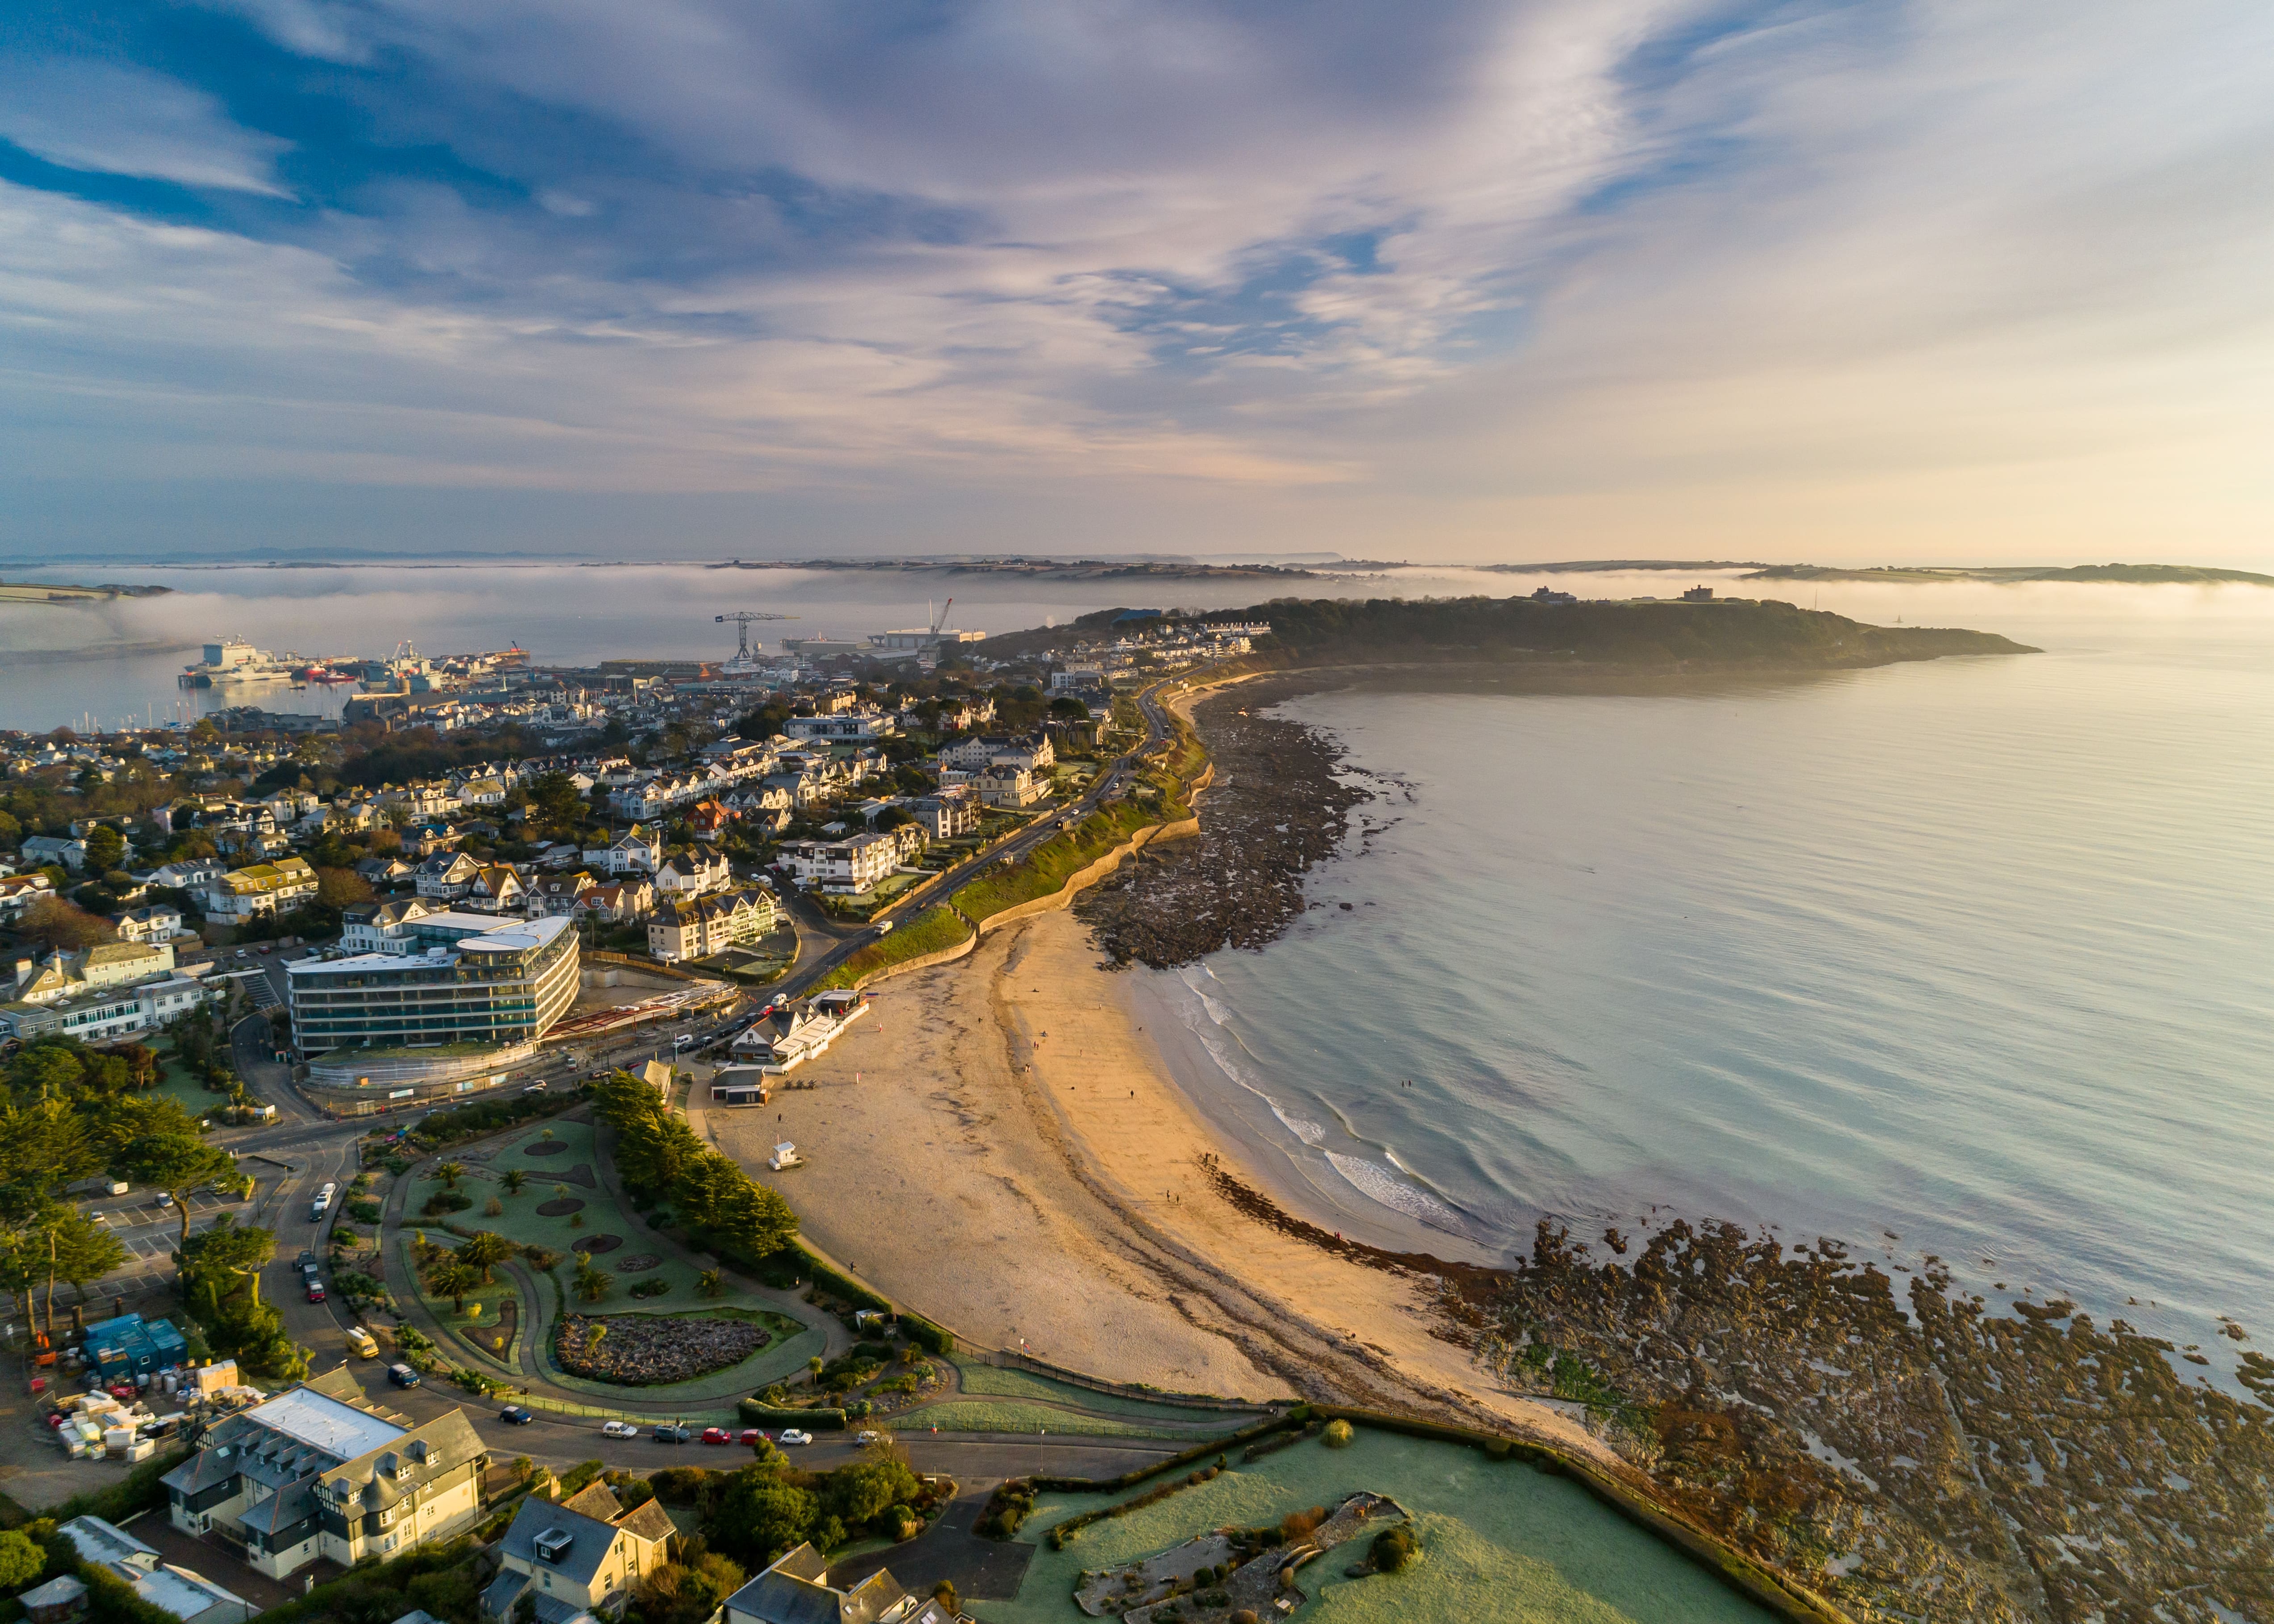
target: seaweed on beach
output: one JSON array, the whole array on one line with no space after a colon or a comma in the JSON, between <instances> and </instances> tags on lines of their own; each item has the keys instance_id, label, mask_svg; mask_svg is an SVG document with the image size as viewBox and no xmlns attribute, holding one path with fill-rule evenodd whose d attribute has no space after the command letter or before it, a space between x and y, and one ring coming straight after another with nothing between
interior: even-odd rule
<instances>
[{"instance_id":1,"label":"seaweed on beach","mask_svg":"<svg viewBox=\"0 0 2274 1624\"><path fill-rule=\"evenodd\" d=\"M1113 962L1170 968L1227 946L1260 949L1278 937L1306 911L1305 878L1312 868L1335 854L1349 832L1352 811L1369 799L1369 792L1343 780L1341 751L1329 738L1306 725L1253 713L1274 696L1244 686L1203 701L1194 714L1213 762L1214 777L1200 804L1198 838L1155 845L1139 853L1076 903L1074 910Z\"/></svg>"},{"instance_id":2,"label":"seaweed on beach","mask_svg":"<svg viewBox=\"0 0 2274 1624\"><path fill-rule=\"evenodd\" d=\"M1939 1264L1909 1282L1907 1313L1890 1276L1829 1239L1792 1248L1732 1224L1673 1222L1629 1258L1603 1261L1557 1225L1542 1222L1531 1256L1486 1299L1499 1325L1480 1342L1479 1359L1516 1387L1647 1417L1646 1432L1605 1432L1665 1500L1747 1551L1826 1592L1857 1619L2131 1620L2265 1617L2274 1609L2274 1413L2180 1372L2172 1347L2117 1320L2102 1328L2068 1303L2020 1304L2011 1319L1954 1292Z\"/></svg>"}]
</instances>

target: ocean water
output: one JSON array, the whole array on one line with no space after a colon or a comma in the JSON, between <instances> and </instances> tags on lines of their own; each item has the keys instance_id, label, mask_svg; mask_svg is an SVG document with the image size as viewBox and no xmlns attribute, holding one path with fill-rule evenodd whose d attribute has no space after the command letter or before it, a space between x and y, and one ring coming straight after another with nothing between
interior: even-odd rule
<instances>
[{"instance_id":1,"label":"ocean water","mask_svg":"<svg viewBox=\"0 0 2274 1624\"><path fill-rule=\"evenodd\" d=\"M170 587L169 595L79 605L0 602L0 727L38 729L189 720L208 710L250 703L275 711L335 715L354 689L271 684L184 691L175 679L207 640L234 634L278 653L377 658L407 640L429 655L524 647L539 664L574 665L626 658L724 658L736 651L735 628L717 624L717 613L743 610L794 616L750 628L772 650L787 635L863 639L870 632L926 624L953 599L951 625L996 634L1056 623L1104 607L1244 607L1287 590L1267 578L1147 583L794 569L732 571L682 564L485 565L222 566L170 569L129 566L7 572L9 581L114 581ZM1500 575L1452 570L1403 572L1388 579L1306 583L1317 596L1510 591L1516 589ZM1635 590L1664 591L1664 580L1647 576Z\"/></svg>"},{"instance_id":2,"label":"ocean water","mask_svg":"<svg viewBox=\"0 0 2274 1624\"><path fill-rule=\"evenodd\" d=\"M1327 728L1382 791L1369 815L1389 826L1313 876L1314 911L1282 942L1144 977L1140 998L1182 1084L1289 1199L1348 1233L1473 1258L1522 1254L1541 1214L1567 1218L1581 1239L1685 1215L1772 1226L1789 1242L1833 1235L1895 1267L1938 1253L1975 1289L2062 1296L2217 1352L2217 1313L2274 1331L2274 621L2263 600L2143 600L2155 613L2082 618L2074 598L1978 603L1962 618L2047 648L2033 658L1950 660L1674 696L1580 696L1352 688L1286 702L1277 712Z\"/></svg>"}]
</instances>

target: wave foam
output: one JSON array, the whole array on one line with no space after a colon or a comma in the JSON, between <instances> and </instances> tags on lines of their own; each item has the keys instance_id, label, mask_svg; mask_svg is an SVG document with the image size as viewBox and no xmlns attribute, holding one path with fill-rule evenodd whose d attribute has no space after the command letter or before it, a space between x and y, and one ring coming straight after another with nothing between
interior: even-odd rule
<instances>
[{"instance_id":1,"label":"wave foam","mask_svg":"<svg viewBox=\"0 0 2274 1624\"><path fill-rule=\"evenodd\" d=\"M1457 1236L1468 1236L1469 1226L1460 1213L1432 1194L1402 1181L1380 1163L1329 1151L1323 1153L1328 1162L1345 1180L1371 1199L1434 1227Z\"/></svg>"}]
</instances>

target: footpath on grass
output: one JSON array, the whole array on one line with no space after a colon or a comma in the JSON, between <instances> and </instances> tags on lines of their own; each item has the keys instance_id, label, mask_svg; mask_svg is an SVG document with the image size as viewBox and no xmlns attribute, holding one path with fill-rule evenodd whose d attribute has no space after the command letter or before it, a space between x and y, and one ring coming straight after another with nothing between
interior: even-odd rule
<instances>
[{"instance_id":1,"label":"footpath on grass","mask_svg":"<svg viewBox=\"0 0 2274 1624\"><path fill-rule=\"evenodd\" d=\"M617 1179L593 1125L578 1112L438 1152L397 1179L388 1193L380 1262L403 1320L433 1341L445 1364L523 1389L516 1397L534 1408L603 1418L732 1420L735 1401L758 1387L802 1371L811 1357L834 1358L851 1344L843 1326L796 1295L742 1281L721 1265L719 1296L699 1296L699 1279L712 1266L637 1214ZM587 1380L560 1370L551 1350L562 1313L720 1316L757 1320L775 1333L767 1345L733 1367L678 1383L632 1386ZM410 1258L413 1233L454 1251L466 1234L485 1229L561 1259L543 1270L519 1258L501 1267L497 1282L467 1296L485 1310L473 1322L425 1289ZM576 1300L568 1282L581 1251L610 1280L607 1294L594 1303ZM506 1350L483 1347L474 1339L508 1295L515 1299L516 1334ZM462 1164L457 1192L470 1199L462 1209L425 1216L415 1209L449 1187L435 1170L446 1161ZM520 1192L508 1192L508 1173L522 1174ZM632 1298L636 1284L652 1295Z\"/></svg>"}]
</instances>

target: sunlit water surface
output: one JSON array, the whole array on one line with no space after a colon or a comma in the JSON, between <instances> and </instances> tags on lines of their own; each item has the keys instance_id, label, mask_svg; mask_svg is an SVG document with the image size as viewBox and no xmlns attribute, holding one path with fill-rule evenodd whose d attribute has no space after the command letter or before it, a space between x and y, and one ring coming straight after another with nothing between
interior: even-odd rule
<instances>
[{"instance_id":1,"label":"sunlit water surface","mask_svg":"<svg viewBox=\"0 0 2274 1624\"><path fill-rule=\"evenodd\" d=\"M1261 953L1229 951L1179 972L1142 973L1173 1065L1218 1124L1245 1140L1284 1192L1339 1227L1401 1244L1488 1253L1525 1250L1541 1214L1566 1215L1581 1236L1683 1214L1776 1225L1788 1241L1831 1234L1909 1267L1936 1252L1980 1289L2063 1295L2217 1350L2217 1312L2272 1331L2274 1005L2274 636L2255 615L2080 620L2014 615L2001 628L2050 650L2037 658L1944 661L1677 698L1344 690L1291 701L1280 712L1330 730L1355 765L1392 778L1372 813L1397 821L1371 846L1317 874L1306 924Z\"/></svg>"}]
</instances>

